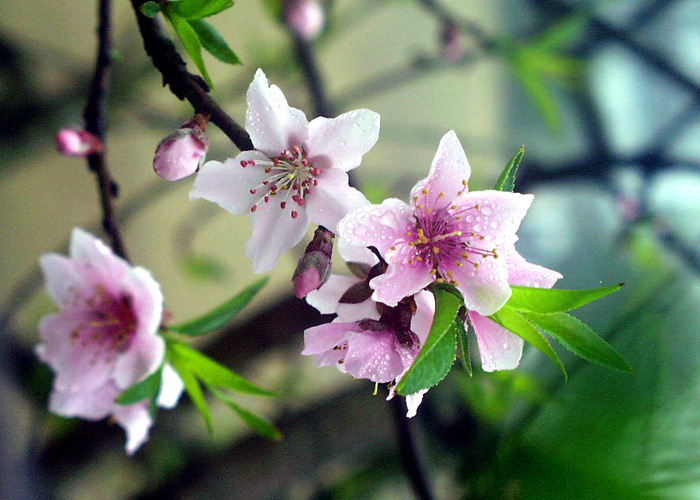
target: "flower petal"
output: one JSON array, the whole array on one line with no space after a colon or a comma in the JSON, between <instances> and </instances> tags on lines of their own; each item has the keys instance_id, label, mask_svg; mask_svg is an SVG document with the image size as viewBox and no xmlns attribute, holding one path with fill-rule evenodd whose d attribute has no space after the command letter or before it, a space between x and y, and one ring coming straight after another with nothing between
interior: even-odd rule
<instances>
[{"instance_id":1,"label":"flower petal","mask_svg":"<svg viewBox=\"0 0 700 500\"><path fill-rule=\"evenodd\" d=\"M460 267L454 266L449 269L452 273L453 279L457 282L456 287L463 295L467 309L475 311L486 316L493 314L505 304L510 297L511 291L508 282L507 268L503 258L484 258L477 269L468 263Z\"/></svg>"},{"instance_id":2,"label":"flower petal","mask_svg":"<svg viewBox=\"0 0 700 500\"><path fill-rule=\"evenodd\" d=\"M436 211L447 206L454 200L458 193L466 189L466 184L470 177L471 169L463 149L454 131L450 131L441 138L436 154L433 159L428 176L416 184L411 191L411 200L418 199L417 203ZM423 192L427 190L427 194Z\"/></svg>"},{"instance_id":3,"label":"flower petal","mask_svg":"<svg viewBox=\"0 0 700 500\"><path fill-rule=\"evenodd\" d=\"M46 288L53 301L61 308L73 306L74 307L82 305L87 297L91 296L93 292L86 284L82 278L81 274L70 259L62 255L52 253L48 253L40 257L39 262L44 277Z\"/></svg>"},{"instance_id":4,"label":"flower petal","mask_svg":"<svg viewBox=\"0 0 700 500\"><path fill-rule=\"evenodd\" d=\"M435 297L431 292L425 291L419 291L414 297L416 304L416 312L411 321L411 329L419 338L422 346L426 340L431 327L435 311Z\"/></svg>"},{"instance_id":5,"label":"flower petal","mask_svg":"<svg viewBox=\"0 0 700 500\"><path fill-rule=\"evenodd\" d=\"M413 255L414 249L403 243L396 251L385 255L389 265L386 272L370 281L370 286L375 290L372 297L375 301L383 303L393 307L402 299L418 292L434 281L434 276L430 273L431 269L426 262L415 262L411 264L406 264L411 256L403 255L409 253Z\"/></svg>"},{"instance_id":6,"label":"flower petal","mask_svg":"<svg viewBox=\"0 0 700 500\"><path fill-rule=\"evenodd\" d=\"M272 158L280 156L282 151L296 145L301 145L306 143L308 139L308 122L303 112L289 106L283 92L275 85L270 86L263 71L258 69L247 92L246 130L249 134L253 143L257 149Z\"/></svg>"},{"instance_id":7,"label":"flower petal","mask_svg":"<svg viewBox=\"0 0 700 500\"><path fill-rule=\"evenodd\" d=\"M274 268L280 256L299 243L305 235L309 222L306 208L302 206L297 206L290 201L283 210L278 203L264 203L258 206L257 212L251 213L252 234L246 245L246 255L253 260L253 273L262 273ZM292 210L297 211L297 218L291 218Z\"/></svg>"},{"instance_id":8,"label":"flower petal","mask_svg":"<svg viewBox=\"0 0 700 500\"><path fill-rule=\"evenodd\" d=\"M306 299L307 303L318 310L322 314L334 314L338 305L339 300L347 290L351 286L360 281L356 278L347 276L335 275L331 275L326 283L320 288L307 294Z\"/></svg>"},{"instance_id":9,"label":"flower petal","mask_svg":"<svg viewBox=\"0 0 700 500\"><path fill-rule=\"evenodd\" d=\"M271 161L264 154L256 151L244 151L232 159L228 159L223 163L215 161L206 162L197 175L190 196L191 201L200 198L216 203L224 209L236 215L246 215L250 213L250 208L262 198L270 189L261 186L259 193L251 194L250 190L257 188L270 176L264 171L264 167L255 165L241 166L241 161Z\"/></svg>"},{"instance_id":10,"label":"flower petal","mask_svg":"<svg viewBox=\"0 0 700 500\"><path fill-rule=\"evenodd\" d=\"M72 230L70 244L70 255L82 277L86 287L99 285L111 294L115 294L122 279L130 271L130 265L123 259L115 255L111 249L106 244L89 233L77 227Z\"/></svg>"},{"instance_id":11,"label":"flower petal","mask_svg":"<svg viewBox=\"0 0 700 500\"><path fill-rule=\"evenodd\" d=\"M184 389L184 383L178 374L168 362L164 364L162 374L162 381L157 400L157 405L162 408L171 409L175 407Z\"/></svg>"},{"instance_id":12,"label":"flower petal","mask_svg":"<svg viewBox=\"0 0 700 500\"><path fill-rule=\"evenodd\" d=\"M127 351L120 355L115 364L114 374L113 378L118 388L123 390L140 381L156 371L163 359L165 352L165 343L162 337L155 335L142 335L135 336Z\"/></svg>"},{"instance_id":13,"label":"flower petal","mask_svg":"<svg viewBox=\"0 0 700 500\"><path fill-rule=\"evenodd\" d=\"M353 169L360 165L362 157L374 146L378 138L380 125L380 116L375 112L365 109L360 109L345 113L333 119L321 117L316 118L309 123L308 156L309 161L316 167L324 169L335 168L345 171Z\"/></svg>"},{"instance_id":14,"label":"flower petal","mask_svg":"<svg viewBox=\"0 0 700 500\"><path fill-rule=\"evenodd\" d=\"M504 255L508 268L508 280L510 284L538 288L550 288L555 284L557 280L563 277L559 272L537 265L527 262L514 248Z\"/></svg>"},{"instance_id":15,"label":"flower petal","mask_svg":"<svg viewBox=\"0 0 700 500\"><path fill-rule=\"evenodd\" d=\"M91 391L62 391L54 389L51 394L49 404L49 408L51 412L64 417L77 417L93 421L102 419L111 414L115 404L115 398L118 396L119 392L113 384L107 383Z\"/></svg>"},{"instance_id":16,"label":"flower petal","mask_svg":"<svg viewBox=\"0 0 700 500\"><path fill-rule=\"evenodd\" d=\"M305 347L301 354L304 355L315 355L330 350L344 342L349 333L360 331L356 323L326 323L315 327L307 328L304 333L304 339Z\"/></svg>"},{"instance_id":17,"label":"flower petal","mask_svg":"<svg viewBox=\"0 0 700 500\"><path fill-rule=\"evenodd\" d=\"M345 370L356 378L365 378L378 383L386 383L392 381L404 371L402 360L395 348L395 335L393 331L383 332L365 332L351 334L348 339L348 350L344 364Z\"/></svg>"},{"instance_id":18,"label":"flower petal","mask_svg":"<svg viewBox=\"0 0 700 500\"><path fill-rule=\"evenodd\" d=\"M462 229L465 233L473 232L485 238L486 242L497 246L513 244L517 239L515 234L532 202L534 196L530 194L524 194L490 190L486 191L476 191L464 194L458 197L458 206L467 208L480 207L472 220L469 216L464 218L461 225Z\"/></svg>"},{"instance_id":19,"label":"flower petal","mask_svg":"<svg viewBox=\"0 0 700 500\"><path fill-rule=\"evenodd\" d=\"M413 227L413 211L407 204L400 200L392 198L385 200L379 205L371 205L355 210L342 219L338 225L338 233L352 245L361 246L375 246L383 256L397 241L402 239L407 231Z\"/></svg>"},{"instance_id":20,"label":"flower petal","mask_svg":"<svg viewBox=\"0 0 700 500\"><path fill-rule=\"evenodd\" d=\"M137 451L140 446L148 440L148 435L153 422L148 410L148 403L144 401L129 406L115 405L114 413L113 415L115 420L125 431L127 436L126 451L130 455Z\"/></svg>"},{"instance_id":21,"label":"flower petal","mask_svg":"<svg viewBox=\"0 0 700 500\"><path fill-rule=\"evenodd\" d=\"M306 198L307 209L310 220L315 223L324 226L333 232L337 232L337 226L340 220L353 210L369 205L369 202L361 192L350 186L347 173L337 169L330 169L325 171L317 177L318 184Z\"/></svg>"},{"instance_id":22,"label":"flower petal","mask_svg":"<svg viewBox=\"0 0 700 500\"><path fill-rule=\"evenodd\" d=\"M476 335L483 371L489 371L513 369L517 367L521 358L524 343L522 339L486 317L479 314L473 311L469 311L469 319L473 326Z\"/></svg>"}]
</instances>

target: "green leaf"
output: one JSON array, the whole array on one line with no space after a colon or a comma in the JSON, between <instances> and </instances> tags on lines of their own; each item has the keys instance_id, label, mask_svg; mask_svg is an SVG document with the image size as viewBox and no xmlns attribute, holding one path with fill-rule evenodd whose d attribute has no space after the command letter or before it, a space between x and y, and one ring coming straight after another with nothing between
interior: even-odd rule
<instances>
[{"instance_id":1,"label":"green leaf","mask_svg":"<svg viewBox=\"0 0 700 500\"><path fill-rule=\"evenodd\" d=\"M272 19L278 22L283 21L284 16L283 16L285 0L263 0L263 6L265 11L270 15Z\"/></svg>"},{"instance_id":2,"label":"green leaf","mask_svg":"<svg viewBox=\"0 0 700 500\"><path fill-rule=\"evenodd\" d=\"M227 266L222 262L212 257L206 255L190 254L186 255L179 261L183 268L183 272L189 278L200 281L209 281L224 282L227 272Z\"/></svg>"},{"instance_id":3,"label":"green leaf","mask_svg":"<svg viewBox=\"0 0 700 500\"><path fill-rule=\"evenodd\" d=\"M463 321L461 321L458 316L453 323L456 330L457 346L458 354L462 365L469 375L472 376L473 372L470 355L469 346L469 337Z\"/></svg>"},{"instance_id":4,"label":"green leaf","mask_svg":"<svg viewBox=\"0 0 700 500\"><path fill-rule=\"evenodd\" d=\"M172 25L183 44L186 50L199 70L206 83L213 89L213 84L204 64L201 52L201 46L198 35L190 25L186 19L176 14L171 8L172 2L163 12Z\"/></svg>"},{"instance_id":5,"label":"green leaf","mask_svg":"<svg viewBox=\"0 0 700 500\"><path fill-rule=\"evenodd\" d=\"M260 435L269 439L278 441L282 439L282 434L278 429L265 419L249 411L242 408L235 403L228 394L219 390L212 390L213 394L221 401L228 406L240 416L242 420L246 422L251 427Z\"/></svg>"},{"instance_id":6,"label":"green leaf","mask_svg":"<svg viewBox=\"0 0 700 500\"><path fill-rule=\"evenodd\" d=\"M242 310L266 284L269 278L265 277L250 285L234 297L228 301L200 317L188 322L168 327L168 329L193 337L204 335L222 326Z\"/></svg>"},{"instance_id":7,"label":"green leaf","mask_svg":"<svg viewBox=\"0 0 700 500\"><path fill-rule=\"evenodd\" d=\"M174 348L178 345L185 345L180 343L168 342L168 359L182 380L186 391L190 397L203 418L210 434L213 434L213 422L204 397L200 384L190 368L188 361L180 356L179 351Z\"/></svg>"},{"instance_id":8,"label":"green leaf","mask_svg":"<svg viewBox=\"0 0 700 500\"><path fill-rule=\"evenodd\" d=\"M194 20L214 15L233 6L234 2L231 0L181 0L169 3L168 8L184 19L190 20Z\"/></svg>"},{"instance_id":9,"label":"green leaf","mask_svg":"<svg viewBox=\"0 0 700 500\"><path fill-rule=\"evenodd\" d=\"M584 290L568 290L526 287L511 285L512 295L506 305L512 309L525 312L543 313L548 314L568 311L582 306L607 295L620 289L623 284L617 284L609 286Z\"/></svg>"},{"instance_id":10,"label":"green leaf","mask_svg":"<svg viewBox=\"0 0 700 500\"><path fill-rule=\"evenodd\" d=\"M130 405L141 401L145 399L154 399L159 392L162 380L162 372L163 366L161 365L155 372L136 384L128 388L116 398L116 402L121 405Z\"/></svg>"},{"instance_id":11,"label":"green leaf","mask_svg":"<svg viewBox=\"0 0 700 500\"><path fill-rule=\"evenodd\" d=\"M231 50L227 43L214 27L207 22L201 19L187 21L197 34L202 45L206 50L220 61L233 65L242 64L237 55Z\"/></svg>"},{"instance_id":12,"label":"green leaf","mask_svg":"<svg viewBox=\"0 0 700 500\"><path fill-rule=\"evenodd\" d=\"M170 352L176 356L188 370L192 372L208 386L219 387L224 388L243 393L266 396L273 396L274 394L255 385L226 367L222 365L196 350L188 345L178 341L171 340L169 343Z\"/></svg>"},{"instance_id":13,"label":"green leaf","mask_svg":"<svg viewBox=\"0 0 700 500\"><path fill-rule=\"evenodd\" d=\"M582 11L578 11L556 23L531 39L528 43L531 47L541 50L549 50L566 48L578 39L583 31L590 17L588 13Z\"/></svg>"},{"instance_id":14,"label":"green leaf","mask_svg":"<svg viewBox=\"0 0 700 500\"><path fill-rule=\"evenodd\" d=\"M415 393L422 389L427 389L438 383L447 375L455 359L455 345L457 332L454 327L454 322L462 303L458 298L448 291L438 288L433 288L436 304L432 326L425 342L413 363L396 387L398 393L405 396Z\"/></svg>"},{"instance_id":15,"label":"green leaf","mask_svg":"<svg viewBox=\"0 0 700 500\"><path fill-rule=\"evenodd\" d=\"M547 314L528 313L522 313L532 323L550 335L557 341L569 350L589 361L625 372L631 373L632 369L628 362L611 346L589 327L574 317L565 313Z\"/></svg>"},{"instance_id":16,"label":"green leaf","mask_svg":"<svg viewBox=\"0 0 700 500\"><path fill-rule=\"evenodd\" d=\"M537 328L518 312L506 305L489 318L529 343L539 350L552 360L557 367L561 370L566 380L567 376L566 371L558 356L551 346L549 342Z\"/></svg>"},{"instance_id":17,"label":"green leaf","mask_svg":"<svg viewBox=\"0 0 700 500\"><path fill-rule=\"evenodd\" d=\"M514 192L516 174L525 152L525 147L521 146L520 148L508 163L507 165L501 174L495 186L494 190Z\"/></svg>"},{"instance_id":18,"label":"green leaf","mask_svg":"<svg viewBox=\"0 0 700 500\"><path fill-rule=\"evenodd\" d=\"M143 14L147 17L151 18L155 18L157 14L161 11L161 6L157 2L151 1L147 1L141 5L140 9Z\"/></svg>"}]
</instances>

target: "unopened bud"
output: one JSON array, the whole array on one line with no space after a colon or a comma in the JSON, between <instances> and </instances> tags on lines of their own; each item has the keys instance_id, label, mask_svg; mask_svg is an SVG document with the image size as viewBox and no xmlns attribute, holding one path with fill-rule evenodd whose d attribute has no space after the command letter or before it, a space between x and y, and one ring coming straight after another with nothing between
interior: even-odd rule
<instances>
[{"instance_id":1,"label":"unopened bud","mask_svg":"<svg viewBox=\"0 0 700 500\"><path fill-rule=\"evenodd\" d=\"M104 147L102 141L96 136L91 133L84 130L72 128L64 128L59 130L55 137L57 149L62 155L81 157L96 153L102 152Z\"/></svg>"},{"instance_id":2,"label":"unopened bud","mask_svg":"<svg viewBox=\"0 0 700 500\"><path fill-rule=\"evenodd\" d=\"M165 180L174 181L189 176L198 170L202 163L209 145L209 141L204 132L206 128L206 117L198 114L173 133L161 141L156 150L153 162L153 166L156 173Z\"/></svg>"},{"instance_id":3,"label":"unopened bud","mask_svg":"<svg viewBox=\"0 0 700 500\"><path fill-rule=\"evenodd\" d=\"M292 279L294 286L295 294L298 298L302 298L312 291L316 290L322 286L328 279L330 275L332 264L331 260L334 234L321 225L315 232L312 241L308 244L304 254L300 260L295 271Z\"/></svg>"},{"instance_id":4,"label":"unopened bud","mask_svg":"<svg viewBox=\"0 0 700 500\"><path fill-rule=\"evenodd\" d=\"M313 41L320 35L325 23L325 14L322 6L318 0L287 0L285 7L285 21L292 31L305 41Z\"/></svg>"},{"instance_id":5,"label":"unopened bud","mask_svg":"<svg viewBox=\"0 0 700 500\"><path fill-rule=\"evenodd\" d=\"M449 22L444 24L441 35L442 49L442 54L445 59L451 63L455 63L461 60L465 55L465 48L462 40L460 28L451 22Z\"/></svg>"}]
</instances>

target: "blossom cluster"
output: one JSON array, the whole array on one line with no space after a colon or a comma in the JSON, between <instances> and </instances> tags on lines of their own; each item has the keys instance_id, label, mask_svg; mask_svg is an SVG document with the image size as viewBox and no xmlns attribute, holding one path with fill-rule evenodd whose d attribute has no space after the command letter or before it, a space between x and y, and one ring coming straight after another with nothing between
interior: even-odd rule
<instances>
[{"instance_id":1,"label":"blossom cluster","mask_svg":"<svg viewBox=\"0 0 700 500\"><path fill-rule=\"evenodd\" d=\"M524 341L489 318L508 302L512 285L550 288L562 275L528 262L515 250L516 232L534 197L503 191L469 191L471 168L455 132L443 135L427 176L413 186L408 203L394 197L372 205L360 191L350 186L348 172L357 167L379 138L380 115L364 108L332 118L319 117L309 121L301 110L289 106L281 90L258 69L247 93L246 129L255 148L228 160L202 163L207 147L204 117L196 116L159 145L153 164L157 174L170 181L198 172L189 198L212 201L233 214L251 216L252 233L245 248L256 274L274 269L279 258L303 239L311 223L319 226L293 276L296 295L323 313L336 315L332 322L306 329L302 354L313 356L318 367L333 365L354 377L389 385L388 399L416 360L429 335L437 303L429 288L436 283L449 285L463 298L465 325L473 327L484 371L514 369L520 361ZM184 387L181 378L166 361L165 342L160 333L163 317L163 298L158 284L144 268L131 266L93 236L76 228L71 237L69 257L49 253L40 259L47 289L60 311L44 318L39 327L41 341L35 352L56 372L49 408L59 415L95 420L110 417L127 431L127 451L132 454L147 438L152 422L152 402L165 407L174 407ZM159 371L163 376L157 399L121 405L118 395ZM331 274L331 257L334 241L353 276ZM426 389L407 395L408 416L414 416Z\"/></svg>"}]
</instances>

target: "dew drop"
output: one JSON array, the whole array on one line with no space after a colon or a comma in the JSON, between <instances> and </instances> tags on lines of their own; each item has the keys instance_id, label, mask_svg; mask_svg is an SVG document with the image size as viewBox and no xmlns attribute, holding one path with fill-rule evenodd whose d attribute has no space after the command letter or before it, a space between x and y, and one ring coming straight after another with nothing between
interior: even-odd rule
<instances>
[{"instance_id":1,"label":"dew drop","mask_svg":"<svg viewBox=\"0 0 700 500\"><path fill-rule=\"evenodd\" d=\"M496 221L491 221L490 226L491 228L496 229L499 227L499 223Z\"/></svg>"},{"instance_id":2,"label":"dew drop","mask_svg":"<svg viewBox=\"0 0 700 500\"><path fill-rule=\"evenodd\" d=\"M480 209L483 214L488 216L493 214L493 210L491 206L484 206Z\"/></svg>"},{"instance_id":3,"label":"dew drop","mask_svg":"<svg viewBox=\"0 0 700 500\"><path fill-rule=\"evenodd\" d=\"M473 222L474 219L472 215L468 215L465 217L465 221L469 223Z\"/></svg>"},{"instance_id":4,"label":"dew drop","mask_svg":"<svg viewBox=\"0 0 700 500\"><path fill-rule=\"evenodd\" d=\"M472 229L473 229L473 231L478 233L479 232L482 230L482 226L478 224L475 224Z\"/></svg>"}]
</instances>

